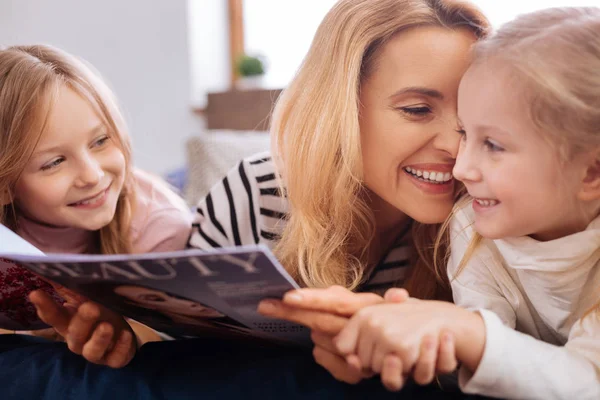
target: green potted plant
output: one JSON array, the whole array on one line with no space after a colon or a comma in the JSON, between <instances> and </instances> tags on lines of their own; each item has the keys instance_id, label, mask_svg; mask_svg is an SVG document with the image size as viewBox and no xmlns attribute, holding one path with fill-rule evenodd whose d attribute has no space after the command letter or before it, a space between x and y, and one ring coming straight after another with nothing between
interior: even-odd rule
<instances>
[{"instance_id":1,"label":"green potted plant","mask_svg":"<svg viewBox=\"0 0 600 400\"><path fill-rule=\"evenodd\" d=\"M252 56L244 54L237 60L236 69L239 77L236 83L238 88L243 89L248 89L260 87L262 86L265 70L265 62L260 56Z\"/></svg>"}]
</instances>

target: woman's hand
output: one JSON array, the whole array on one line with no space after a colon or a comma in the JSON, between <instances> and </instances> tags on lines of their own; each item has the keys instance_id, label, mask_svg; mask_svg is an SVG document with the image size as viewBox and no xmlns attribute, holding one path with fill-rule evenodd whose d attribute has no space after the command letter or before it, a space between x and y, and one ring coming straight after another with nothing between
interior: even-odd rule
<instances>
[{"instance_id":1,"label":"woman's hand","mask_svg":"<svg viewBox=\"0 0 600 400\"><path fill-rule=\"evenodd\" d=\"M127 365L134 356L137 348L136 340L131 328L121 316L96 303L90 301L63 287L55 286L58 293L67 301L62 305L58 305L46 292L39 290L33 291L30 295L30 300L34 305L41 320L55 329L64 339L71 351L82 356L91 362L117 368Z\"/></svg>"}]
</instances>

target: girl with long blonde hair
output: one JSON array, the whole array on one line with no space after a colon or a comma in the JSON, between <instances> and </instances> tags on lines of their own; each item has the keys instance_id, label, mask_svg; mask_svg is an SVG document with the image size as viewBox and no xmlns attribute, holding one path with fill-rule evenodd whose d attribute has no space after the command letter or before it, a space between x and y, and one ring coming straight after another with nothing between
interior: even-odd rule
<instances>
[{"instance_id":1,"label":"girl with long blonde hair","mask_svg":"<svg viewBox=\"0 0 600 400\"><path fill-rule=\"evenodd\" d=\"M191 216L180 199L156 179L132 166L130 141L123 117L109 88L85 62L59 49L43 45L10 47L0 50L0 222L44 252L103 254L135 253L184 249L191 227ZM122 366L130 360L135 349L135 341L128 326L122 318L91 302L84 304L75 312L54 302L51 289L24 269L18 275L28 282L25 295L36 288L45 288L32 293L31 298L41 319L55 328L73 351L94 362ZM25 299L12 299L25 293L2 287L4 304L25 304ZM74 302L73 307L85 301L62 288L58 288L65 300ZM16 266L4 265L0 274L12 274ZM15 321L27 325L35 325L35 320ZM0 310L10 314L15 309Z\"/></svg>"},{"instance_id":2,"label":"girl with long blonde hair","mask_svg":"<svg viewBox=\"0 0 600 400\"><path fill-rule=\"evenodd\" d=\"M563 399L569 398L600 399L600 293L600 79L600 8L554 8L523 15L502 27L497 33L475 46L474 61L460 83L458 109L464 136L454 171L455 177L463 182L468 192L467 201L460 203L450 219L451 250L446 273L451 281L455 304L410 299L403 304L374 305L348 324L337 338L337 349L351 358L353 363L379 371L391 387L401 387L403 373L415 366L419 357L425 357L435 365L435 347L423 347L423 343L433 343L447 331L456 338L455 356L462 364L459 375L461 388L466 392L502 398ZM393 354L394 361L386 360L386 354Z\"/></svg>"}]
</instances>

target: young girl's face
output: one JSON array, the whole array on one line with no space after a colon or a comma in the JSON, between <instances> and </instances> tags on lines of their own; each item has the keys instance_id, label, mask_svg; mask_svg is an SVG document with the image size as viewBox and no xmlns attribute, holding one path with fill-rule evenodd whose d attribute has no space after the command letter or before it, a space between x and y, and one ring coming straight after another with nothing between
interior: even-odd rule
<instances>
[{"instance_id":1,"label":"young girl's face","mask_svg":"<svg viewBox=\"0 0 600 400\"><path fill-rule=\"evenodd\" d=\"M59 92L59 96L51 110L45 132L41 137L32 157L16 185L15 202L19 211L29 218L48 225L60 227L74 227L89 230L97 230L109 224L114 216L118 198L123 187L126 167L125 157L113 137L114 133L109 131L90 104L75 92L64 85Z\"/></svg>"},{"instance_id":2,"label":"young girl's face","mask_svg":"<svg viewBox=\"0 0 600 400\"><path fill-rule=\"evenodd\" d=\"M528 114L531 106L515 74L506 66L489 62L472 66L463 77L459 88L458 113L465 132L454 171L454 176L463 182L472 198L475 215L475 228L482 236L494 239L499 238L531 235L539 240L550 240L573 233L579 229L577 217L579 204L576 197L584 168L578 159L568 163L561 163L557 149L535 127Z\"/></svg>"}]
</instances>

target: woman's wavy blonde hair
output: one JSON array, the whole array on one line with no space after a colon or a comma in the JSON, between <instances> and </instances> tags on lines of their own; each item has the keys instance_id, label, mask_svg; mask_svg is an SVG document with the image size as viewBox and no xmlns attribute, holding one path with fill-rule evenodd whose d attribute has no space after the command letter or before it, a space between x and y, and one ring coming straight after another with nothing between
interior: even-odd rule
<instances>
[{"instance_id":1,"label":"woman's wavy blonde hair","mask_svg":"<svg viewBox=\"0 0 600 400\"><path fill-rule=\"evenodd\" d=\"M574 8L552 8L523 15L504 25L493 35L475 45L473 65L490 61L511 69L530 105L528 111L530 119L539 132L557 149L561 162L565 163L582 152L600 148L600 8L590 7ZM457 274L462 271L483 238L476 233L460 263ZM444 262L436 265L437 274L446 274ZM454 210L461 206L465 202L459 202ZM447 220L443 232L448 227Z\"/></svg>"},{"instance_id":2,"label":"woman's wavy blonde hair","mask_svg":"<svg viewBox=\"0 0 600 400\"><path fill-rule=\"evenodd\" d=\"M48 118L61 86L66 86L89 102L112 133L126 160L126 177L123 189L118 200L115 216L111 223L98 231L96 249L105 254L130 253L131 249L129 230L135 194L130 164L131 156L131 147L124 121L111 90L93 70L81 60L65 52L50 46L42 45L32 46L15 46L0 50L0 194L9 200L8 204L0 207L0 222L16 231L18 221L18 208L12 201L15 197L15 186L29 161L46 127Z\"/></svg>"},{"instance_id":3,"label":"woman's wavy blonde hair","mask_svg":"<svg viewBox=\"0 0 600 400\"><path fill-rule=\"evenodd\" d=\"M368 248L375 230L373 213L365 202L359 126L359 96L364 79L376 69L380 50L391 38L405 30L421 26L438 26L450 29L469 28L479 39L486 34L489 23L481 12L470 3L450 0L340 0L327 14L317 30L310 49L293 81L280 97L274 111L271 127L274 153L290 205L288 220L275 251L278 257L295 279L310 287L326 287L337 284L354 290L367 278ZM442 297L433 269L433 245L439 226L415 223L412 228L416 255L412 273L406 285L413 296L425 298Z\"/></svg>"}]
</instances>

